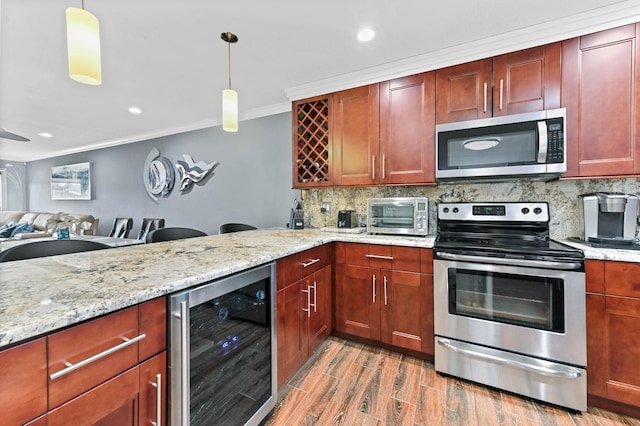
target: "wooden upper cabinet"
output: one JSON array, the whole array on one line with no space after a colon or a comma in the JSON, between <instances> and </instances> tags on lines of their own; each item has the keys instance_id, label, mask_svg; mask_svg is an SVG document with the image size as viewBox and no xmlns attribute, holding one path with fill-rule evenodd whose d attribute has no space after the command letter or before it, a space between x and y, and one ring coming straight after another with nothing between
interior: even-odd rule
<instances>
[{"instance_id":1,"label":"wooden upper cabinet","mask_svg":"<svg viewBox=\"0 0 640 426\"><path fill-rule=\"evenodd\" d=\"M380 122L379 173L381 184L402 184L435 183L434 165L435 142L435 71L392 80L380 83Z\"/></svg>"},{"instance_id":2,"label":"wooden upper cabinet","mask_svg":"<svg viewBox=\"0 0 640 426\"><path fill-rule=\"evenodd\" d=\"M436 70L436 119L438 124L459 121L492 117L492 58L466 63L442 69Z\"/></svg>"},{"instance_id":3,"label":"wooden upper cabinet","mask_svg":"<svg viewBox=\"0 0 640 426\"><path fill-rule=\"evenodd\" d=\"M548 45L536 47L499 56L493 58L493 115L497 116L515 114L559 108L560 104L561 84L561 43L554 43Z\"/></svg>"},{"instance_id":4,"label":"wooden upper cabinet","mask_svg":"<svg viewBox=\"0 0 640 426\"><path fill-rule=\"evenodd\" d=\"M445 68L436 72L437 96L436 123L445 123L552 109L560 107L561 68L561 43L547 45L523 50L495 57Z\"/></svg>"},{"instance_id":5,"label":"wooden upper cabinet","mask_svg":"<svg viewBox=\"0 0 640 426\"><path fill-rule=\"evenodd\" d=\"M293 122L293 187L297 188L329 186L333 184L332 179L332 128L331 124L333 96L330 94L293 102L292 108Z\"/></svg>"},{"instance_id":6,"label":"wooden upper cabinet","mask_svg":"<svg viewBox=\"0 0 640 426\"><path fill-rule=\"evenodd\" d=\"M632 24L568 40L562 43L562 103L567 109L567 171L564 177L590 177L640 174L640 157L639 87L638 24Z\"/></svg>"},{"instance_id":7,"label":"wooden upper cabinet","mask_svg":"<svg viewBox=\"0 0 640 426\"><path fill-rule=\"evenodd\" d=\"M334 93L333 104L333 142L334 184L345 186L370 185L379 182L379 174L376 174L376 165L378 160L379 134L379 118L378 114L379 96L378 83Z\"/></svg>"}]
</instances>

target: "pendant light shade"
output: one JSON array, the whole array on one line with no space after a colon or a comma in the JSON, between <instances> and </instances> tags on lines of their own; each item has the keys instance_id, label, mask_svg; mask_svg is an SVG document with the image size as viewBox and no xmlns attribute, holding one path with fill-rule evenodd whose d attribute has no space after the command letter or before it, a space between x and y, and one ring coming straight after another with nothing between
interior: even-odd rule
<instances>
[{"instance_id":1,"label":"pendant light shade","mask_svg":"<svg viewBox=\"0 0 640 426\"><path fill-rule=\"evenodd\" d=\"M231 43L236 43L238 40L237 36L229 32L221 33L221 37L228 45L228 67L229 85L228 89L224 89L222 93L222 126L224 131L231 132L238 132L238 95L236 91L231 88L231 70L230 49Z\"/></svg>"},{"instance_id":2,"label":"pendant light shade","mask_svg":"<svg viewBox=\"0 0 640 426\"><path fill-rule=\"evenodd\" d=\"M69 66L69 76L73 79L84 84L95 85L100 85L102 81L101 76L101 64L100 45L99 22L95 16L82 8L77 8L71 7L66 9L67 33L68 60Z\"/></svg>"},{"instance_id":3,"label":"pendant light shade","mask_svg":"<svg viewBox=\"0 0 640 426\"><path fill-rule=\"evenodd\" d=\"M238 96L236 91L232 89L224 89L222 93L222 104L223 126L223 130L229 132L238 132Z\"/></svg>"}]
</instances>

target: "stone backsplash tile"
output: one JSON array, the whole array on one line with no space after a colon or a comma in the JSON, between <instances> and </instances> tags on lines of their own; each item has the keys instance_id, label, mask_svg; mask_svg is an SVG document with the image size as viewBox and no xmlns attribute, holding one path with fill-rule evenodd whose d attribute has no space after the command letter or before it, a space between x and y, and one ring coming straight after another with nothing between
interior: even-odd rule
<instances>
[{"instance_id":1,"label":"stone backsplash tile","mask_svg":"<svg viewBox=\"0 0 640 426\"><path fill-rule=\"evenodd\" d=\"M617 192L637 194L639 180L635 178L613 178L611 179L593 179L559 180L548 182L517 181L513 182L487 183L444 184L436 186L401 186L346 188L330 188L303 190L302 195L305 202L305 225L313 227L336 226L338 211L348 209L353 210L364 218L366 214L366 198L383 197L404 197L423 196L429 198L429 234L435 234L436 226L436 202L471 201L545 201L549 203L551 215L550 230L552 238L561 239L578 236L578 195L596 192ZM322 202L331 203L331 212L321 213L320 208ZM640 238L640 231L636 237Z\"/></svg>"}]
</instances>

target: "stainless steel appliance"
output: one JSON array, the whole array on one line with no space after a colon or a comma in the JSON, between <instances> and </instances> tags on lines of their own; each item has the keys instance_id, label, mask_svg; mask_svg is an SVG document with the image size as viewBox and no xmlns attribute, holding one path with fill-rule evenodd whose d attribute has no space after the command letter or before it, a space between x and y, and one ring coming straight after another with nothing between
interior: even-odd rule
<instances>
[{"instance_id":1,"label":"stainless steel appliance","mask_svg":"<svg viewBox=\"0 0 640 426\"><path fill-rule=\"evenodd\" d=\"M377 234L392 234L409 235L426 236L428 232L428 199L424 197L397 197L393 198L371 198L367 199L367 229L368 233Z\"/></svg>"},{"instance_id":2,"label":"stainless steel appliance","mask_svg":"<svg viewBox=\"0 0 640 426\"><path fill-rule=\"evenodd\" d=\"M612 192L601 192L597 193L580 195L578 202L580 239L587 242L602 243L614 245L630 245L635 241L639 204L637 195Z\"/></svg>"},{"instance_id":3,"label":"stainless steel appliance","mask_svg":"<svg viewBox=\"0 0 640 426\"><path fill-rule=\"evenodd\" d=\"M434 247L434 298L435 370L579 411L586 411L586 318L584 256L582 251L549 239L549 213L547 203L439 203L438 208L438 230Z\"/></svg>"},{"instance_id":4,"label":"stainless steel appliance","mask_svg":"<svg viewBox=\"0 0 640 426\"><path fill-rule=\"evenodd\" d=\"M275 405L277 390L275 320L275 264L271 263L184 291L169 297L170 311L169 323L170 343L170 417L172 425L258 425Z\"/></svg>"},{"instance_id":5,"label":"stainless steel appliance","mask_svg":"<svg viewBox=\"0 0 640 426\"><path fill-rule=\"evenodd\" d=\"M436 180L443 183L463 180L486 181L499 181L520 178L545 181L557 178L566 171L566 127L566 109L558 109L522 114L442 124L436 126Z\"/></svg>"},{"instance_id":6,"label":"stainless steel appliance","mask_svg":"<svg viewBox=\"0 0 640 426\"><path fill-rule=\"evenodd\" d=\"M354 210L340 210L338 213L338 228L353 228L358 226L356 214Z\"/></svg>"}]
</instances>

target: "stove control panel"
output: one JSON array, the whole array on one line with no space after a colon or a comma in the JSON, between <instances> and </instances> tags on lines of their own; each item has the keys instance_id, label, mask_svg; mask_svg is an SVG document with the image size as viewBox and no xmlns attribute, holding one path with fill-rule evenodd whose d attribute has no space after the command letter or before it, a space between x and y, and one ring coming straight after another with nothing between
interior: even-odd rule
<instances>
[{"instance_id":1,"label":"stove control panel","mask_svg":"<svg viewBox=\"0 0 640 426\"><path fill-rule=\"evenodd\" d=\"M485 221L500 221L523 222L549 222L549 212L548 203L544 202L474 202L470 203L464 202L455 202L451 203L438 203L438 220Z\"/></svg>"}]
</instances>

